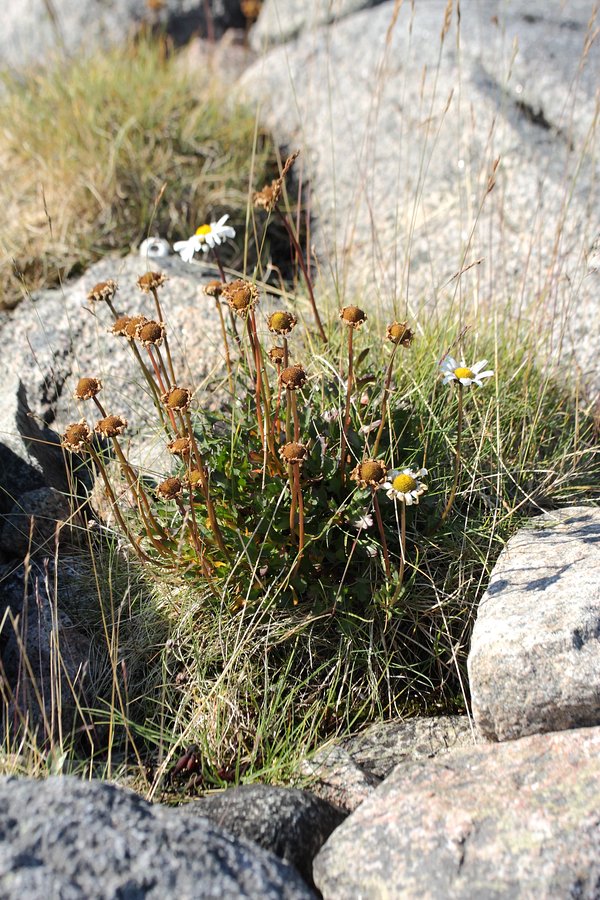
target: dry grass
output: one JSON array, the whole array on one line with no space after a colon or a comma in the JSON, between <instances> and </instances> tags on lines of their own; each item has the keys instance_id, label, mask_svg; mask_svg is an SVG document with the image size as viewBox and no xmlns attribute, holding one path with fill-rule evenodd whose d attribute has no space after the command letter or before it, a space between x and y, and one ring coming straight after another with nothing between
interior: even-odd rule
<instances>
[{"instance_id":1,"label":"dry grass","mask_svg":"<svg viewBox=\"0 0 600 900\"><path fill-rule=\"evenodd\" d=\"M3 103L0 107L0 164L11 175L0 182L0 205L6 216L0 235L0 308L14 306L25 291L51 285L90 264L108 251L126 252L152 231L171 239L188 236L189 228L212 213L229 212L234 225L243 223L252 166L255 180L265 179L273 145L261 134L255 142L255 118L226 99L224 91L207 72L203 77L183 71L160 43L139 43L126 50L106 52L21 78L5 75ZM167 185L162 200L155 205L163 185Z\"/></svg>"}]
</instances>

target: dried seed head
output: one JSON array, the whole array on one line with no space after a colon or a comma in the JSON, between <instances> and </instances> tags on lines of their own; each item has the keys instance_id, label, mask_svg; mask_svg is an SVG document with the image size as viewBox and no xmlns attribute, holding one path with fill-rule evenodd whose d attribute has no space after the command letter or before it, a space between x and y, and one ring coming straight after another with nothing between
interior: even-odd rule
<instances>
[{"instance_id":1,"label":"dried seed head","mask_svg":"<svg viewBox=\"0 0 600 900\"><path fill-rule=\"evenodd\" d=\"M185 479L187 484L194 489L202 486L203 476L199 469L192 469L186 474Z\"/></svg>"},{"instance_id":2,"label":"dried seed head","mask_svg":"<svg viewBox=\"0 0 600 900\"><path fill-rule=\"evenodd\" d=\"M120 336L126 336L127 332L126 330L128 325L131 320L131 317L127 315L123 315L118 317L115 321L112 327L109 331L113 334Z\"/></svg>"},{"instance_id":3,"label":"dried seed head","mask_svg":"<svg viewBox=\"0 0 600 900\"><path fill-rule=\"evenodd\" d=\"M296 317L287 311L276 311L269 316L267 320L268 327L271 332L279 334L286 334L290 333L297 323Z\"/></svg>"},{"instance_id":4,"label":"dried seed head","mask_svg":"<svg viewBox=\"0 0 600 900\"><path fill-rule=\"evenodd\" d=\"M147 293L157 289L164 284L168 277L162 272L149 271L138 278L137 283L138 286L142 292Z\"/></svg>"},{"instance_id":5,"label":"dried seed head","mask_svg":"<svg viewBox=\"0 0 600 900\"><path fill-rule=\"evenodd\" d=\"M161 498L168 500L172 500L181 496L183 488L181 480L176 477L170 477L157 486L157 492Z\"/></svg>"},{"instance_id":6,"label":"dried seed head","mask_svg":"<svg viewBox=\"0 0 600 900\"><path fill-rule=\"evenodd\" d=\"M106 438L111 438L115 437L123 432L127 426L127 420L120 416L114 415L110 415L98 421L94 427L95 432Z\"/></svg>"},{"instance_id":7,"label":"dried seed head","mask_svg":"<svg viewBox=\"0 0 600 900\"><path fill-rule=\"evenodd\" d=\"M138 329L141 325L145 324L148 320L144 315L138 315L137 316L129 317L128 321L124 325L122 333L130 340L136 338Z\"/></svg>"},{"instance_id":8,"label":"dried seed head","mask_svg":"<svg viewBox=\"0 0 600 900\"><path fill-rule=\"evenodd\" d=\"M260 191L256 191L253 195L253 203L255 207L263 209L268 212L272 212L281 197L282 191L282 179L279 178L272 181L270 185L265 185Z\"/></svg>"},{"instance_id":9,"label":"dried seed head","mask_svg":"<svg viewBox=\"0 0 600 900\"><path fill-rule=\"evenodd\" d=\"M367 317L364 311L355 306L348 306L341 309L339 316L346 325L354 328L358 328L366 321Z\"/></svg>"},{"instance_id":10,"label":"dried seed head","mask_svg":"<svg viewBox=\"0 0 600 900\"><path fill-rule=\"evenodd\" d=\"M92 440L92 433L84 419L78 423L74 423L69 425L64 433L61 444L64 448L71 452L82 452Z\"/></svg>"},{"instance_id":11,"label":"dried seed head","mask_svg":"<svg viewBox=\"0 0 600 900\"><path fill-rule=\"evenodd\" d=\"M279 453L283 461L290 463L302 463L308 451L306 446L299 442L292 441L285 444L279 449Z\"/></svg>"},{"instance_id":12,"label":"dried seed head","mask_svg":"<svg viewBox=\"0 0 600 900\"><path fill-rule=\"evenodd\" d=\"M92 377L84 377L79 380L74 395L75 399L84 400L89 400L96 396L102 388L102 383L99 379Z\"/></svg>"},{"instance_id":13,"label":"dried seed head","mask_svg":"<svg viewBox=\"0 0 600 900\"><path fill-rule=\"evenodd\" d=\"M219 298L222 292L224 285L224 283L219 280L213 280L204 285L204 293L208 296Z\"/></svg>"},{"instance_id":14,"label":"dried seed head","mask_svg":"<svg viewBox=\"0 0 600 900\"><path fill-rule=\"evenodd\" d=\"M301 389L306 382L307 378L306 373L303 367L298 365L285 368L281 373L280 378L282 384L289 390L294 390Z\"/></svg>"},{"instance_id":15,"label":"dried seed head","mask_svg":"<svg viewBox=\"0 0 600 900\"><path fill-rule=\"evenodd\" d=\"M409 347L414 339L414 333L408 326L407 322L394 322L387 326L386 335L387 339L394 343Z\"/></svg>"},{"instance_id":16,"label":"dried seed head","mask_svg":"<svg viewBox=\"0 0 600 900\"><path fill-rule=\"evenodd\" d=\"M188 409L190 405L192 397L190 389L174 386L161 396L162 401L168 409L184 411Z\"/></svg>"},{"instance_id":17,"label":"dried seed head","mask_svg":"<svg viewBox=\"0 0 600 900\"><path fill-rule=\"evenodd\" d=\"M285 356L285 351L283 347L275 346L270 349L268 354L272 362L276 364L280 364L284 362Z\"/></svg>"},{"instance_id":18,"label":"dried seed head","mask_svg":"<svg viewBox=\"0 0 600 900\"><path fill-rule=\"evenodd\" d=\"M169 443L167 446L168 451L174 455L183 457L188 456L191 452L191 439L188 437L179 437Z\"/></svg>"},{"instance_id":19,"label":"dried seed head","mask_svg":"<svg viewBox=\"0 0 600 900\"><path fill-rule=\"evenodd\" d=\"M87 299L92 302L111 301L118 289L118 284L113 280L108 280L97 284L87 293Z\"/></svg>"},{"instance_id":20,"label":"dried seed head","mask_svg":"<svg viewBox=\"0 0 600 900\"><path fill-rule=\"evenodd\" d=\"M165 327L164 323L152 320L148 320L139 324L136 329L136 338L145 346L161 344L165 334Z\"/></svg>"},{"instance_id":21,"label":"dried seed head","mask_svg":"<svg viewBox=\"0 0 600 900\"><path fill-rule=\"evenodd\" d=\"M238 279L223 286L221 296L229 305L236 314L243 317L254 308L258 300L258 290L253 283L243 279Z\"/></svg>"},{"instance_id":22,"label":"dried seed head","mask_svg":"<svg viewBox=\"0 0 600 900\"><path fill-rule=\"evenodd\" d=\"M381 460L366 459L357 465L351 474L351 478L357 482L360 487L375 486L379 485L385 480L387 473L387 469L385 463Z\"/></svg>"}]
</instances>

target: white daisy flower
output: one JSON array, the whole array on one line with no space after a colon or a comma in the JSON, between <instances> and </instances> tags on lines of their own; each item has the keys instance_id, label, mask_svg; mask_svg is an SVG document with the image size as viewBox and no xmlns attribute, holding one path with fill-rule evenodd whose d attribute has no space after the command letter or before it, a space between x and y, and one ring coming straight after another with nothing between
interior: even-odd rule
<instances>
[{"instance_id":1,"label":"white daisy flower","mask_svg":"<svg viewBox=\"0 0 600 900\"><path fill-rule=\"evenodd\" d=\"M482 379L490 377L494 374L493 370L484 370L488 362L486 359L480 361L474 364L470 368L466 366L464 359L459 362L451 356L447 356L440 365L441 372L444 376L443 384L447 384L451 382L456 381L465 386L469 386L475 383L478 387L482 387Z\"/></svg>"},{"instance_id":2,"label":"white daisy flower","mask_svg":"<svg viewBox=\"0 0 600 900\"><path fill-rule=\"evenodd\" d=\"M180 241L175 243L173 248L175 252L179 253L182 259L186 262L192 262L195 253L200 251L207 252L229 239L233 239L236 233L233 227L225 224L229 217L228 213L220 218L217 222L213 222L200 226L192 236L185 241Z\"/></svg>"},{"instance_id":3,"label":"white daisy flower","mask_svg":"<svg viewBox=\"0 0 600 900\"><path fill-rule=\"evenodd\" d=\"M352 522L353 527L359 530L366 529L373 526L373 519L372 515L368 514L364 514Z\"/></svg>"},{"instance_id":4,"label":"white daisy flower","mask_svg":"<svg viewBox=\"0 0 600 900\"><path fill-rule=\"evenodd\" d=\"M408 505L418 504L420 498L427 489L427 486L420 481L421 477L428 474L428 470L424 468L415 471L409 468L401 470L393 470L390 474L390 480L385 482L381 486L386 492L387 496L395 501L398 500Z\"/></svg>"}]
</instances>

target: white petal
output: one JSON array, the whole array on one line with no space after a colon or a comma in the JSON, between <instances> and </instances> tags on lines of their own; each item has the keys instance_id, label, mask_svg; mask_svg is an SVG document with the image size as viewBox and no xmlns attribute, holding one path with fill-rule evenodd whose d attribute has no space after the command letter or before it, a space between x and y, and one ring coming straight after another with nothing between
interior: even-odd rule
<instances>
[{"instance_id":1,"label":"white petal","mask_svg":"<svg viewBox=\"0 0 600 900\"><path fill-rule=\"evenodd\" d=\"M488 362L487 358L476 363L470 367L474 374L478 374L482 368L483 369L487 364Z\"/></svg>"},{"instance_id":2,"label":"white petal","mask_svg":"<svg viewBox=\"0 0 600 900\"><path fill-rule=\"evenodd\" d=\"M404 494L404 495L403 499L407 506L413 505L413 497L409 494Z\"/></svg>"},{"instance_id":3,"label":"white petal","mask_svg":"<svg viewBox=\"0 0 600 900\"><path fill-rule=\"evenodd\" d=\"M447 374L443 381L443 385L446 385L456 380L457 380L455 375L453 374Z\"/></svg>"},{"instance_id":4,"label":"white petal","mask_svg":"<svg viewBox=\"0 0 600 900\"><path fill-rule=\"evenodd\" d=\"M225 226L221 231L221 233L224 237L229 238L235 238L236 233L234 228L231 226Z\"/></svg>"},{"instance_id":5,"label":"white petal","mask_svg":"<svg viewBox=\"0 0 600 900\"><path fill-rule=\"evenodd\" d=\"M474 379L472 378L461 378L457 380L459 380L461 384L465 386L469 386L473 383Z\"/></svg>"},{"instance_id":6,"label":"white petal","mask_svg":"<svg viewBox=\"0 0 600 900\"><path fill-rule=\"evenodd\" d=\"M225 214L215 223L212 224L219 228L224 225L224 223L228 220L229 216L229 214Z\"/></svg>"},{"instance_id":7,"label":"white petal","mask_svg":"<svg viewBox=\"0 0 600 900\"><path fill-rule=\"evenodd\" d=\"M488 370L483 372L477 373L477 377L481 379L482 378L491 377L495 374L493 370Z\"/></svg>"}]
</instances>

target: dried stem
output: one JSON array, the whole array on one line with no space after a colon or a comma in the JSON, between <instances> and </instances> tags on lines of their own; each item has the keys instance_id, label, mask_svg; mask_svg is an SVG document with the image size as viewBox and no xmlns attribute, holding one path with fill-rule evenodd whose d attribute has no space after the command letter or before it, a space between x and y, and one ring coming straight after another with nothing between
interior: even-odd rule
<instances>
[{"instance_id":1,"label":"dried stem","mask_svg":"<svg viewBox=\"0 0 600 900\"><path fill-rule=\"evenodd\" d=\"M327 337L324 330L317 307L312 285L312 280L308 271L303 253L294 231L287 218L276 205L275 208L288 234L297 255L297 258L303 273L315 319L321 338L327 344Z\"/></svg>"},{"instance_id":2,"label":"dried stem","mask_svg":"<svg viewBox=\"0 0 600 900\"><path fill-rule=\"evenodd\" d=\"M373 502L376 519L380 535L382 546L386 575L389 580L391 572L388 549L386 540L384 530L377 494L377 490L374 486L373 490Z\"/></svg>"},{"instance_id":3,"label":"dried stem","mask_svg":"<svg viewBox=\"0 0 600 900\"><path fill-rule=\"evenodd\" d=\"M375 441L372 452L373 457L376 457L386 420L387 406L390 390L394 360L398 345L395 343L391 356L386 375L380 415L381 421L377 432Z\"/></svg>"},{"instance_id":4,"label":"dried stem","mask_svg":"<svg viewBox=\"0 0 600 900\"><path fill-rule=\"evenodd\" d=\"M447 502L441 518L441 524L445 521L450 513L456 496L461 468L461 445L463 422L463 385L458 382L458 394L457 433L454 464L454 478L452 488Z\"/></svg>"},{"instance_id":5,"label":"dried stem","mask_svg":"<svg viewBox=\"0 0 600 900\"><path fill-rule=\"evenodd\" d=\"M342 426L341 443L341 449L340 472L342 482L344 481L345 465L346 461L347 433L350 421L351 396L354 378L353 369L353 335L354 329L348 326L348 369L346 399L344 417Z\"/></svg>"}]
</instances>

